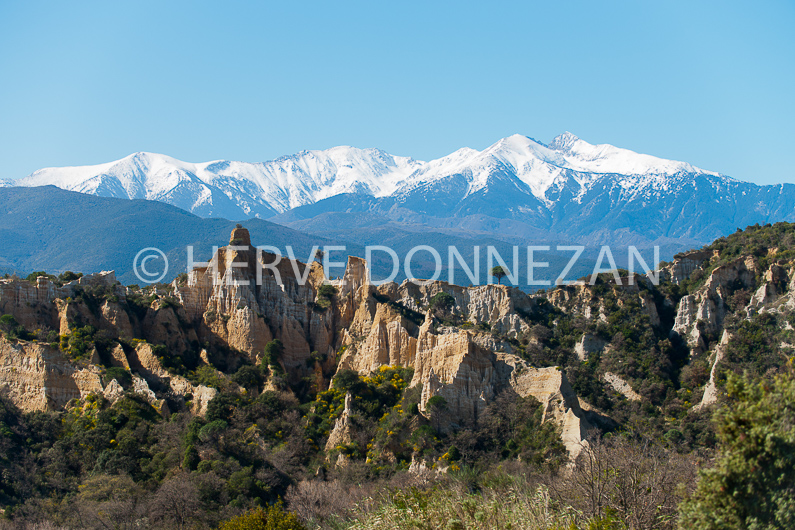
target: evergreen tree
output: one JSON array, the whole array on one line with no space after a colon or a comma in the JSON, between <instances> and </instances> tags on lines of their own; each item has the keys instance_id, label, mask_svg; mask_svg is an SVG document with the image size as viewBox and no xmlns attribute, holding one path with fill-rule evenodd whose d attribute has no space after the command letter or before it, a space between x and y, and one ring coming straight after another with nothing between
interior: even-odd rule
<instances>
[{"instance_id":1,"label":"evergreen tree","mask_svg":"<svg viewBox=\"0 0 795 530\"><path fill-rule=\"evenodd\" d=\"M501 283L501 279L507 275L507 274L503 267L501 266L495 266L490 271L492 276L498 279L498 283L502 284Z\"/></svg>"},{"instance_id":2,"label":"evergreen tree","mask_svg":"<svg viewBox=\"0 0 795 530\"><path fill-rule=\"evenodd\" d=\"M714 467L701 471L697 487L692 497L682 505L681 529L718 529L741 528L756 529L795 528L795 378L791 371L768 381L753 381L747 376L729 375L726 388L729 401L716 415L718 433L720 441L719 454Z\"/></svg>"}]
</instances>

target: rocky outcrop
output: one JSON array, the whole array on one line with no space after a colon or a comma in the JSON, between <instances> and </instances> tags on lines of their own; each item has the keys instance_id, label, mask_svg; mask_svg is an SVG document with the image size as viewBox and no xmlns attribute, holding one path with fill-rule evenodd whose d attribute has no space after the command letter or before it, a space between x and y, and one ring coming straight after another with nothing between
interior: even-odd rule
<instances>
[{"instance_id":1,"label":"rocky outcrop","mask_svg":"<svg viewBox=\"0 0 795 530\"><path fill-rule=\"evenodd\" d=\"M716 383L717 379L717 370L720 363L723 359L725 355L725 351L730 339L729 332L724 330L721 340L715 349L713 361L710 373L710 379L705 387L701 402L693 407L694 412L717 402L718 392Z\"/></svg>"},{"instance_id":2,"label":"rocky outcrop","mask_svg":"<svg viewBox=\"0 0 795 530\"><path fill-rule=\"evenodd\" d=\"M676 334L685 340L693 353L700 353L708 348L710 337L717 337L722 329L723 321L728 311L727 302L730 296L739 288L754 290L757 267L752 257L741 258L713 270L705 284L693 294L683 297L678 306L674 325L671 333Z\"/></svg>"},{"instance_id":3,"label":"rocky outcrop","mask_svg":"<svg viewBox=\"0 0 795 530\"><path fill-rule=\"evenodd\" d=\"M13 402L22 410L28 412L61 409L72 399L87 397L91 392L100 394L104 391L101 384L99 368L91 365L84 367L78 366L69 361L60 350L45 344L24 341L10 342L4 338L0 338L0 386L6 387Z\"/></svg>"},{"instance_id":4,"label":"rocky outcrop","mask_svg":"<svg viewBox=\"0 0 795 530\"><path fill-rule=\"evenodd\" d=\"M152 344L161 344L166 346L172 354L181 355L190 350L192 344L198 343L198 336L193 328L185 324L187 319L183 308L177 307L158 299L154 301L147 311L142 323L142 337Z\"/></svg>"},{"instance_id":5,"label":"rocky outcrop","mask_svg":"<svg viewBox=\"0 0 795 530\"><path fill-rule=\"evenodd\" d=\"M588 432L593 428L586 418L578 398L568 382L564 372L555 367L543 368L534 368L513 355L498 355L503 379L506 375L510 388L522 397L532 396L542 404L544 421L555 421L561 428L561 439L567 450L573 461L587 445Z\"/></svg>"},{"instance_id":6,"label":"rocky outcrop","mask_svg":"<svg viewBox=\"0 0 795 530\"><path fill-rule=\"evenodd\" d=\"M678 285L682 282L690 279L691 275L703 265L707 261L717 256L717 251L699 250L682 254L675 256L674 262L662 270L662 275L664 279Z\"/></svg>"},{"instance_id":7,"label":"rocky outcrop","mask_svg":"<svg viewBox=\"0 0 795 530\"><path fill-rule=\"evenodd\" d=\"M328 452L333 450L340 445L350 444L352 440L352 429L353 429L351 417L352 413L351 404L352 406L352 395L348 392L345 397L343 412L336 421L325 446L325 450Z\"/></svg>"},{"instance_id":8,"label":"rocky outcrop","mask_svg":"<svg viewBox=\"0 0 795 530\"><path fill-rule=\"evenodd\" d=\"M417 326L403 318L396 310L387 304L377 304L372 320L367 327L361 325L362 331L369 328L369 332L361 340L357 340L352 334L346 332L341 345L345 350L340 360L340 367L357 370L362 373L367 373L377 370L380 366L387 365L413 366L417 352ZM369 313L369 309L364 307L363 312ZM413 336L409 329L414 331Z\"/></svg>"},{"instance_id":9,"label":"rocky outcrop","mask_svg":"<svg viewBox=\"0 0 795 530\"><path fill-rule=\"evenodd\" d=\"M91 308L70 295L77 291L55 287L44 277L34 285L19 279L0 284L0 303L12 307L21 318L34 322L46 318L64 335L77 323L114 331L107 336L126 339L111 347L104 361L133 372L133 390L145 396L164 416L168 414L167 402L185 400L194 414L203 415L216 391L169 372L163 366L157 355L195 355L203 343L212 345L201 353L202 362L222 361L229 372L245 359L258 362L268 342L279 338L285 349L279 361L293 383L310 377L322 389L336 370L347 368L369 374L384 365L414 367L411 386L421 389L420 412L430 417L428 401L436 395L445 399L444 429L476 419L500 391L538 398L544 408L544 419L560 424L566 446L575 457L590 426L563 372L552 368L534 369L515 355L510 341L531 331L524 316L536 311L538 300L517 289L499 285L460 287L443 282L390 284L375 287L367 284L367 262L350 256L342 279L327 281L319 263L305 264L255 250L245 229L237 228L230 235L230 245L217 250L211 261L172 283L171 291L138 293L138 300L154 300L149 307L123 308L110 296L99 306ZM40 374L7 379L16 385L16 395L34 409L57 408L70 399L95 391L114 401L124 393L116 380L101 388L98 367L79 369L68 363L56 349L24 355L49 359L50 372L62 370L58 391L48 390L50 397L42 401L34 397L46 387ZM451 321L468 322L469 330L440 324L429 304L439 292L452 296ZM327 444L331 449L353 438L349 396L342 416L337 420ZM115 286L115 278L107 274L84 282L95 281ZM598 347L595 340L581 344L583 351ZM592 316L604 315L604 307ZM580 295L593 295L585 288Z\"/></svg>"},{"instance_id":10,"label":"rocky outcrop","mask_svg":"<svg viewBox=\"0 0 795 530\"><path fill-rule=\"evenodd\" d=\"M333 357L339 314L332 308L322 309L317 304L318 288L325 281L321 266L317 263L305 264L260 251L251 246L248 232L242 228L232 231L229 247L219 248L207 266L193 270L185 283L173 282L175 296L185 308L186 319L196 324L200 332L199 340L221 343L255 360L267 343L278 338L284 345L284 355L280 362L296 379L308 375L306 361L313 350ZM355 268L357 262L352 258L348 269ZM353 286L348 286L340 295L345 295ZM356 280L352 271L349 279Z\"/></svg>"},{"instance_id":11,"label":"rocky outcrop","mask_svg":"<svg viewBox=\"0 0 795 530\"><path fill-rule=\"evenodd\" d=\"M615 391L623 395L627 399L631 401L639 401L642 399L640 395L632 389L628 382L616 374L609 372L605 372L603 378Z\"/></svg>"},{"instance_id":12,"label":"rocky outcrop","mask_svg":"<svg viewBox=\"0 0 795 530\"><path fill-rule=\"evenodd\" d=\"M431 314L427 313L421 326L403 316L397 308L401 306L417 311L425 311L433 295L445 291L456 300L455 312L473 323L477 321L492 322L490 318L498 319L506 333L518 333L528 325L515 314L518 299L521 309L530 312L534 302L522 292L518 294L505 287L463 288L436 281L423 287L417 286L387 284L380 286L376 293L384 303L369 297L360 299L343 341L344 351L338 366L369 373L384 365L400 365L414 367L414 376L409 386L421 388L419 409L427 418L433 415L427 404L433 396L442 396L445 404L441 413L442 421L439 426L444 430L451 426L476 419L500 391L513 391L524 397L533 395L544 407L544 419L560 424L564 443L574 458L583 447L586 434L591 428L563 372L553 368L533 368L512 353L510 344L503 344L491 334L436 325Z\"/></svg>"},{"instance_id":13,"label":"rocky outcrop","mask_svg":"<svg viewBox=\"0 0 795 530\"><path fill-rule=\"evenodd\" d=\"M580 361L586 361L590 354L601 352L608 343L604 340L591 334L585 333L575 345L574 351Z\"/></svg>"},{"instance_id":14,"label":"rocky outcrop","mask_svg":"<svg viewBox=\"0 0 795 530\"><path fill-rule=\"evenodd\" d=\"M0 314L12 314L18 322L27 329L48 328L58 330L60 326L60 321L57 310L54 304L56 300L64 300L74 297L79 289L93 288L97 287L110 288L114 296L121 301L126 300L126 289L116 282L115 273L109 270L99 273L84 276L78 279L60 286L54 285L47 276L39 276L34 283L19 278L15 276L8 279L0 279Z\"/></svg>"},{"instance_id":15,"label":"rocky outcrop","mask_svg":"<svg viewBox=\"0 0 795 530\"><path fill-rule=\"evenodd\" d=\"M789 278L786 269L774 263L769 268L763 275L763 283L755 292L751 298L747 306L747 310L749 314L756 311L762 310L763 306L770 304L779 297L791 290Z\"/></svg>"},{"instance_id":16,"label":"rocky outcrop","mask_svg":"<svg viewBox=\"0 0 795 530\"><path fill-rule=\"evenodd\" d=\"M376 289L350 282L353 287L341 292L340 315L350 324L341 332L339 369L354 369L366 375L384 365L413 367L414 373L410 386L421 388L419 410L425 416L440 421L438 427L443 430L476 419L499 392L513 391L522 396L533 396L544 405L544 419L560 424L564 443L574 458L583 447L586 434L591 428L563 372L553 368L535 369L512 353L511 345L492 334L438 325L429 307L431 299L438 293L447 293L454 299L453 315L472 324L488 323L492 330L513 337L530 329L519 313L532 313L537 302L523 292L498 285L465 288L436 281L422 286L407 282L399 286L393 283L381 285ZM338 420L329 442L331 448L337 446L345 423ZM442 396L445 406L435 414L427 404L433 396ZM359 278L364 277L363 262L359 259L353 264ZM424 313L424 321L418 325L416 317ZM415 316L407 319L407 310Z\"/></svg>"},{"instance_id":17,"label":"rocky outcrop","mask_svg":"<svg viewBox=\"0 0 795 530\"><path fill-rule=\"evenodd\" d=\"M135 372L134 378L139 378L138 373L144 383L137 383L136 393L140 387L142 393L148 396L150 391L147 382L156 383L160 386L167 387L177 395L191 402L191 413L204 417L209 401L217 394L217 390L203 385L196 385L180 375L171 374L163 368L150 344L142 343L137 345L132 354L128 357L129 365ZM155 397L149 400L157 409L162 409L162 402ZM146 390L142 389L146 384Z\"/></svg>"},{"instance_id":18,"label":"rocky outcrop","mask_svg":"<svg viewBox=\"0 0 795 530\"><path fill-rule=\"evenodd\" d=\"M422 398L419 405L420 411L427 413L426 405L429 398L438 395L445 399L447 411L451 416L451 422L457 423L465 419L476 419L485 407L494 398L496 378L494 367L495 358L494 353L483 349L474 342L472 333L462 330L440 335L432 334L430 320L426 320L420 331L417 343L417 353L414 365L414 375L410 386L422 386Z\"/></svg>"},{"instance_id":19,"label":"rocky outcrop","mask_svg":"<svg viewBox=\"0 0 795 530\"><path fill-rule=\"evenodd\" d=\"M124 391L122 386L114 378L105 388L103 392L103 396L109 401L113 404L123 397Z\"/></svg>"},{"instance_id":20,"label":"rocky outcrop","mask_svg":"<svg viewBox=\"0 0 795 530\"><path fill-rule=\"evenodd\" d=\"M110 352L110 361L112 366L116 367L120 367L125 369L130 370L129 362L123 348L120 344L116 344Z\"/></svg>"},{"instance_id":21,"label":"rocky outcrop","mask_svg":"<svg viewBox=\"0 0 795 530\"><path fill-rule=\"evenodd\" d=\"M453 313L474 324L487 323L497 333L514 336L529 329L527 323L521 318L520 313L528 313L535 307L535 300L519 289L501 285L487 285L472 287L463 287L438 281L425 285L418 285L406 280L396 290L390 290L388 286L383 292L391 294L405 307L424 313L427 309L433 296L442 292L451 295L455 302Z\"/></svg>"}]
</instances>

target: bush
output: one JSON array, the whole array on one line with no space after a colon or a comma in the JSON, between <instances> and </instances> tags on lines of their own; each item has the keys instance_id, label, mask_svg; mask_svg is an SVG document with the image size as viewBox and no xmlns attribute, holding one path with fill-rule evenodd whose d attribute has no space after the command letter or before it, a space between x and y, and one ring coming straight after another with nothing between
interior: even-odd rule
<instances>
[{"instance_id":1,"label":"bush","mask_svg":"<svg viewBox=\"0 0 795 530\"><path fill-rule=\"evenodd\" d=\"M73 329L69 335L61 335L60 340L60 348L71 360L87 360L94 346L94 337L96 333L96 329L92 326L86 326Z\"/></svg>"},{"instance_id":2,"label":"bush","mask_svg":"<svg viewBox=\"0 0 795 530\"><path fill-rule=\"evenodd\" d=\"M206 443L211 441L216 438L228 428L227 422L223 420L217 419L204 426L199 430L198 435L199 440Z\"/></svg>"},{"instance_id":3,"label":"bush","mask_svg":"<svg viewBox=\"0 0 795 530\"><path fill-rule=\"evenodd\" d=\"M36 284L38 276L44 276L50 279L51 281L55 282L59 279L53 275L48 274L44 271L37 271L29 274L25 279L30 282Z\"/></svg>"},{"instance_id":4,"label":"bush","mask_svg":"<svg viewBox=\"0 0 795 530\"><path fill-rule=\"evenodd\" d=\"M235 396L231 394L223 392L219 392L207 405L206 419L211 422L218 420L222 420L226 421L230 420L236 408L237 401Z\"/></svg>"},{"instance_id":5,"label":"bush","mask_svg":"<svg viewBox=\"0 0 795 530\"><path fill-rule=\"evenodd\" d=\"M120 367L112 367L106 369L103 379L105 385L109 384L111 380L116 380L124 389L129 388L132 383L132 377L130 372Z\"/></svg>"},{"instance_id":6,"label":"bush","mask_svg":"<svg viewBox=\"0 0 795 530\"><path fill-rule=\"evenodd\" d=\"M328 284L322 284L318 290L317 301L315 305L315 309L321 312L326 310L331 306L333 298L338 294L338 289L332 285Z\"/></svg>"},{"instance_id":7,"label":"bush","mask_svg":"<svg viewBox=\"0 0 795 530\"><path fill-rule=\"evenodd\" d=\"M444 292L439 292L430 299L430 308L436 310L436 309L443 310L448 310L455 306L455 301L453 297L449 294Z\"/></svg>"},{"instance_id":8,"label":"bush","mask_svg":"<svg viewBox=\"0 0 795 530\"><path fill-rule=\"evenodd\" d=\"M262 374L259 368L251 365L243 365L230 379L235 383L248 389L257 388L262 384L263 380Z\"/></svg>"},{"instance_id":9,"label":"bush","mask_svg":"<svg viewBox=\"0 0 795 530\"><path fill-rule=\"evenodd\" d=\"M5 314L0 317L0 331L4 332L7 339L12 340L19 339L26 340L31 337L24 327L20 325L14 317L10 314Z\"/></svg>"},{"instance_id":10,"label":"bush","mask_svg":"<svg viewBox=\"0 0 795 530\"><path fill-rule=\"evenodd\" d=\"M206 365L200 367L195 373L194 380L196 383L221 390L224 386L224 381L216 369L211 366Z\"/></svg>"},{"instance_id":11,"label":"bush","mask_svg":"<svg viewBox=\"0 0 795 530\"><path fill-rule=\"evenodd\" d=\"M84 273L75 273L71 271L66 271L58 276L58 283L65 284L78 279L82 277Z\"/></svg>"},{"instance_id":12,"label":"bush","mask_svg":"<svg viewBox=\"0 0 795 530\"><path fill-rule=\"evenodd\" d=\"M319 287L318 292L318 297L326 298L327 299L331 299L338 294L338 290L335 286L328 284L324 284Z\"/></svg>"},{"instance_id":13,"label":"bush","mask_svg":"<svg viewBox=\"0 0 795 530\"><path fill-rule=\"evenodd\" d=\"M264 508L259 508L240 516L234 518L220 525L218 530L305 530L306 527L300 521L297 516L283 509L280 503Z\"/></svg>"},{"instance_id":14,"label":"bush","mask_svg":"<svg viewBox=\"0 0 795 530\"><path fill-rule=\"evenodd\" d=\"M263 356L261 362L261 367L264 371L269 370L276 374L283 374L284 370L279 362L284 352L284 345L278 338L269 342L265 347L263 351Z\"/></svg>"}]
</instances>

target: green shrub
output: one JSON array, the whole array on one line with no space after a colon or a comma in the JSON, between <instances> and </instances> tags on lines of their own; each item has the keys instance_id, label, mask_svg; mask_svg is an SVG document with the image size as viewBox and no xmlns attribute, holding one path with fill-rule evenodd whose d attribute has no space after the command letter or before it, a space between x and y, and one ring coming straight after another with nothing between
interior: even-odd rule
<instances>
[{"instance_id":1,"label":"green shrub","mask_svg":"<svg viewBox=\"0 0 795 530\"><path fill-rule=\"evenodd\" d=\"M223 523L219 526L219 530L305 530L306 528L301 522L296 515L284 510L280 503L264 508L258 508L247 513L229 520Z\"/></svg>"},{"instance_id":2,"label":"green shrub","mask_svg":"<svg viewBox=\"0 0 795 530\"><path fill-rule=\"evenodd\" d=\"M87 360L94 346L94 338L97 330L92 326L76 327L67 335L61 335L60 340L60 348L71 360Z\"/></svg>"},{"instance_id":3,"label":"green shrub","mask_svg":"<svg viewBox=\"0 0 795 530\"><path fill-rule=\"evenodd\" d=\"M132 377L129 371L120 367L110 367L105 370L105 374L103 378L103 381L105 385L109 384L111 380L116 380L124 389L129 388L132 384Z\"/></svg>"},{"instance_id":4,"label":"green shrub","mask_svg":"<svg viewBox=\"0 0 795 530\"><path fill-rule=\"evenodd\" d=\"M237 399L235 395L224 392L219 392L207 405L206 419L211 422L217 420L222 420L226 421L230 420L237 406Z\"/></svg>"},{"instance_id":5,"label":"green shrub","mask_svg":"<svg viewBox=\"0 0 795 530\"><path fill-rule=\"evenodd\" d=\"M228 423L220 418L205 425L199 430L198 435L199 440L206 443L211 441L216 438L228 428Z\"/></svg>"},{"instance_id":6,"label":"green shrub","mask_svg":"<svg viewBox=\"0 0 795 530\"><path fill-rule=\"evenodd\" d=\"M7 339L12 340L20 339L25 340L32 338L32 335L21 325L17 321L12 314L5 314L0 317L0 331L4 332Z\"/></svg>"},{"instance_id":7,"label":"green shrub","mask_svg":"<svg viewBox=\"0 0 795 530\"><path fill-rule=\"evenodd\" d=\"M224 386L224 382L222 377L214 367L205 364L197 369L193 378L196 383L221 390Z\"/></svg>"},{"instance_id":8,"label":"green shrub","mask_svg":"<svg viewBox=\"0 0 795 530\"><path fill-rule=\"evenodd\" d=\"M263 377L260 368L250 365L242 365L235 374L232 375L231 380L235 383L248 389L257 388L263 383Z\"/></svg>"},{"instance_id":9,"label":"green shrub","mask_svg":"<svg viewBox=\"0 0 795 530\"><path fill-rule=\"evenodd\" d=\"M431 309L436 310L449 310L455 306L455 300L450 294L443 292L439 292L433 296L430 300L429 304Z\"/></svg>"},{"instance_id":10,"label":"green shrub","mask_svg":"<svg viewBox=\"0 0 795 530\"><path fill-rule=\"evenodd\" d=\"M263 351L263 356L261 362L261 368L265 371L269 370L276 374L283 374L284 371L280 363L280 360L284 352L284 345L278 338L269 342L265 347Z\"/></svg>"},{"instance_id":11,"label":"green shrub","mask_svg":"<svg viewBox=\"0 0 795 530\"><path fill-rule=\"evenodd\" d=\"M38 276L44 276L48 278L53 282L57 282L58 278L54 275L48 274L44 271L37 271L29 274L25 279L29 282L36 284Z\"/></svg>"},{"instance_id":12,"label":"green shrub","mask_svg":"<svg viewBox=\"0 0 795 530\"><path fill-rule=\"evenodd\" d=\"M338 290L335 286L328 284L324 284L319 287L318 292L318 297L330 299L334 297L338 294Z\"/></svg>"}]
</instances>

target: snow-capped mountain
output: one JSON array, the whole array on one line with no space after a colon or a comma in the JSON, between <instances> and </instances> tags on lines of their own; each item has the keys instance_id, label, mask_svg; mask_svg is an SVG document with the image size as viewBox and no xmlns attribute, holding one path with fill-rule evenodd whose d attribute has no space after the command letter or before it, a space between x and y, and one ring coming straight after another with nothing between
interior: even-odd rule
<instances>
[{"instance_id":1,"label":"snow-capped mountain","mask_svg":"<svg viewBox=\"0 0 795 530\"><path fill-rule=\"evenodd\" d=\"M67 190L107 197L155 200L171 204L205 217L223 217L231 219L258 217L266 218L289 209L343 193L365 193L380 197L392 193L402 181L422 164L408 158L392 156L380 150L338 147L322 151L307 151L263 163L251 163L221 160L202 163L183 162L165 155L139 152L117 161L100 165L41 169L23 179L3 181L4 186L37 186L52 185Z\"/></svg>"},{"instance_id":2,"label":"snow-capped mountain","mask_svg":"<svg viewBox=\"0 0 795 530\"><path fill-rule=\"evenodd\" d=\"M548 146L518 134L501 140L483 151L464 148L437 160L426 162L391 155L380 150L337 147L323 151L307 151L262 163L219 161L200 163L184 162L164 155L139 152L114 162L94 166L45 168L17 181L5 181L4 185L27 186L53 185L67 190L109 197L156 200L169 203L202 216L221 216L236 219L258 216L266 217L344 193L353 193L384 197L434 183L454 175L463 175L467 182L467 196L488 187L491 178L498 173L509 174L541 201L549 205L548 191L568 177L567 172L576 172L577 182L586 186L596 175L608 173L631 176L667 176L682 172L711 174L682 162L664 160L607 145L594 146L579 139L569 132L559 136Z\"/></svg>"},{"instance_id":3,"label":"snow-capped mountain","mask_svg":"<svg viewBox=\"0 0 795 530\"><path fill-rule=\"evenodd\" d=\"M328 215L358 212L357 222L421 226L475 233L500 233L512 238L531 239L555 235L591 241L595 238L652 241L662 238L687 238L694 241L709 241L737 227L772 220L792 220L795 209L795 185L758 186L676 161L667 160L608 145L592 145L566 132L547 145L522 135L509 136L481 151L465 148L429 163L391 155L381 150L338 147L322 151L307 151L262 163L223 161L190 163L153 153L137 153L115 162L93 166L42 169L23 179L1 183L6 186L34 186L53 185L68 190L108 197L164 201L204 217L223 217L234 220L261 217L306 230L330 229L327 225L343 221ZM345 223L344 230L357 228Z\"/></svg>"}]
</instances>

